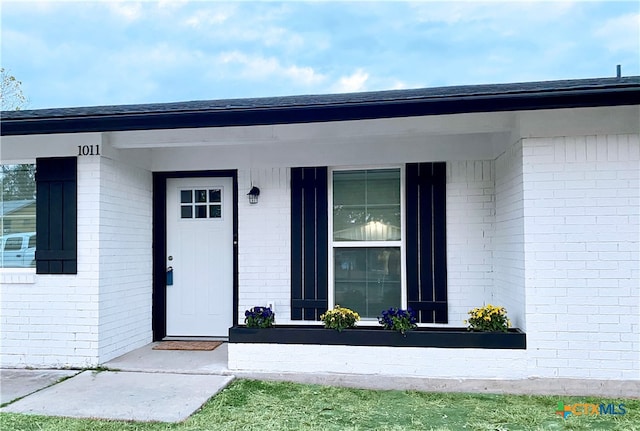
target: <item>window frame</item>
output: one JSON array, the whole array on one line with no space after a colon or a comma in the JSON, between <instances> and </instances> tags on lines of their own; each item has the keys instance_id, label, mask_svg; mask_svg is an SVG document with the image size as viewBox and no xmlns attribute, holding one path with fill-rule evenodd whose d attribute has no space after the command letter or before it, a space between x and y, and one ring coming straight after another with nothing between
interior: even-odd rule
<instances>
[{"instance_id":1,"label":"window frame","mask_svg":"<svg viewBox=\"0 0 640 431\"><path fill-rule=\"evenodd\" d=\"M199 187L185 187L179 188L178 199L177 206L178 204L178 218L180 223L196 222L199 220L203 220L216 221L214 220L224 221L224 207L227 203L224 200L224 187L204 187L197 186ZM202 202L198 202L196 199L196 191L206 191L206 201ZM198 217L195 208L199 206L204 206L205 208L206 217ZM186 191L190 192L191 196L191 202L182 202L182 194ZM216 191L220 194L219 201L215 202L210 200L212 191ZM191 217L184 217L182 212L183 208L191 208ZM211 208L215 206L220 210L220 216L212 216Z\"/></svg>"},{"instance_id":2,"label":"window frame","mask_svg":"<svg viewBox=\"0 0 640 431\"><path fill-rule=\"evenodd\" d=\"M407 286L406 249L406 174L405 164L390 164L388 165L344 166L327 167L327 196L328 204L327 208L328 228L327 236L328 250L328 290L327 295L328 309L332 309L335 305L335 257L334 248L377 248L400 247L401 273L400 279L401 287L401 308L406 309L408 298ZM394 170L399 169L400 181L400 203L401 239L393 241L334 241L334 213L333 188L334 172L381 170ZM360 326L378 326L377 318L367 318L363 317L360 322Z\"/></svg>"}]
</instances>

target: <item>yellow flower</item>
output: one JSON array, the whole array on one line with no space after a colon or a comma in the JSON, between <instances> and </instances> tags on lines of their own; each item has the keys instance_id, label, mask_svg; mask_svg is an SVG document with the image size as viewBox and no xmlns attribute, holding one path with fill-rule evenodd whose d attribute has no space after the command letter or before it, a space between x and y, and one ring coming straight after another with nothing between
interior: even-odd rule
<instances>
[{"instance_id":1,"label":"yellow flower","mask_svg":"<svg viewBox=\"0 0 640 431\"><path fill-rule=\"evenodd\" d=\"M463 322L468 325L469 329L482 330L505 330L511 326L511 321L507 317L507 312L504 307L491 304L488 304L482 307L478 307L471 309L467 314L471 317Z\"/></svg>"}]
</instances>

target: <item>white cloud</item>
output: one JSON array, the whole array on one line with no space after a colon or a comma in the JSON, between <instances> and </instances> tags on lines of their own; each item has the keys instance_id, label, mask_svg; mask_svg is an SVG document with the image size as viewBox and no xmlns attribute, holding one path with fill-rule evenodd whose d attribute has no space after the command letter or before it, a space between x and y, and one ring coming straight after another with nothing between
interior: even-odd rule
<instances>
[{"instance_id":1,"label":"white cloud","mask_svg":"<svg viewBox=\"0 0 640 431\"><path fill-rule=\"evenodd\" d=\"M406 82L399 80L395 80L390 84L389 89L394 90L400 90L409 88L408 84Z\"/></svg>"},{"instance_id":2,"label":"white cloud","mask_svg":"<svg viewBox=\"0 0 640 431\"><path fill-rule=\"evenodd\" d=\"M578 3L569 1L548 1L508 1L486 2L465 1L461 2L424 2L411 5L413 6L415 20L421 23L432 24L444 24L449 27L460 26L466 26L465 33L469 30L476 28L484 32L488 32L505 37L520 33L526 28L536 27L543 24L563 19L573 19L569 16L575 9Z\"/></svg>"},{"instance_id":3,"label":"white cloud","mask_svg":"<svg viewBox=\"0 0 640 431\"><path fill-rule=\"evenodd\" d=\"M312 67L302 67L294 65L288 66L283 66L277 58L273 57L251 56L238 51L232 51L220 55L218 59L222 64L231 65L239 65L242 69L238 72L246 78L263 80L269 78L274 78L278 79L287 78L293 81L291 85L296 85L309 86L318 84L324 81L326 77L316 72Z\"/></svg>"},{"instance_id":4,"label":"white cloud","mask_svg":"<svg viewBox=\"0 0 640 431\"><path fill-rule=\"evenodd\" d=\"M217 3L207 4L207 7L201 7L185 16L181 16L178 20L179 24L187 28L189 32L194 31L198 32L203 41L214 41L219 44L237 44L250 43L276 49L298 50L303 47L305 42L302 36L288 28L286 24L280 25L277 20L280 14L272 13L266 13L262 15L252 14L247 5L241 2L237 4Z\"/></svg>"},{"instance_id":5,"label":"white cloud","mask_svg":"<svg viewBox=\"0 0 640 431\"><path fill-rule=\"evenodd\" d=\"M613 52L628 51L638 54L640 51L640 14L628 14L613 18L604 22L594 33L598 37L603 40L608 49Z\"/></svg>"},{"instance_id":6,"label":"white cloud","mask_svg":"<svg viewBox=\"0 0 640 431\"><path fill-rule=\"evenodd\" d=\"M123 53L117 52L116 56L127 59L127 63L133 67L142 67L154 70L164 70L172 68L182 68L186 65L194 65L199 57L198 51L190 51L173 46L165 42L161 42L153 46L136 47L130 49Z\"/></svg>"},{"instance_id":7,"label":"white cloud","mask_svg":"<svg viewBox=\"0 0 640 431\"><path fill-rule=\"evenodd\" d=\"M138 2L132 2L124 0L120 0L116 1L112 1L107 4L111 12L115 15L126 20L126 21L131 22L138 20L142 15L142 4Z\"/></svg>"},{"instance_id":8,"label":"white cloud","mask_svg":"<svg viewBox=\"0 0 640 431\"><path fill-rule=\"evenodd\" d=\"M351 92L364 91L366 82L369 78L369 74L361 69L357 69L354 73L348 76L344 76L339 78L338 83L333 87L333 91L340 92Z\"/></svg>"},{"instance_id":9,"label":"white cloud","mask_svg":"<svg viewBox=\"0 0 640 431\"><path fill-rule=\"evenodd\" d=\"M222 9L216 10L206 10L202 9L197 11L193 14L185 19L184 22L187 26L196 28L200 28L207 27L211 25L221 24L228 20L232 13L231 11Z\"/></svg>"},{"instance_id":10,"label":"white cloud","mask_svg":"<svg viewBox=\"0 0 640 431\"><path fill-rule=\"evenodd\" d=\"M176 10L181 8L188 3L188 0L158 0L157 4L160 9L173 10L171 11Z\"/></svg>"},{"instance_id":11,"label":"white cloud","mask_svg":"<svg viewBox=\"0 0 640 431\"><path fill-rule=\"evenodd\" d=\"M304 44L304 39L299 35L291 32L285 28L277 27L267 28L262 34L256 34L257 38L262 40L266 46L273 47L281 46L287 48L301 48Z\"/></svg>"},{"instance_id":12,"label":"white cloud","mask_svg":"<svg viewBox=\"0 0 640 431\"><path fill-rule=\"evenodd\" d=\"M310 67L305 67L291 66L284 69L284 75L294 80L295 82L300 83L306 86L315 85L320 83L325 80L325 77L321 74L316 73L314 69Z\"/></svg>"}]
</instances>

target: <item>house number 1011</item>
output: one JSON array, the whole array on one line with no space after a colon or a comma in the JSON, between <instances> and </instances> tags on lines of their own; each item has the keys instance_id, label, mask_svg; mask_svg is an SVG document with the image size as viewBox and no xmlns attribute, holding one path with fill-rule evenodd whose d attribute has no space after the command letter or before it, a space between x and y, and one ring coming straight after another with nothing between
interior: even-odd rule
<instances>
[{"instance_id":1,"label":"house number 1011","mask_svg":"<svg viewBox=\"0 0 640 431\"><path fill-rule=\"evenodd\" d=\"M78 148L78 156L87 156L100 155L100 150L99 145L79 145Z\"/></svg>"}]
</instances>

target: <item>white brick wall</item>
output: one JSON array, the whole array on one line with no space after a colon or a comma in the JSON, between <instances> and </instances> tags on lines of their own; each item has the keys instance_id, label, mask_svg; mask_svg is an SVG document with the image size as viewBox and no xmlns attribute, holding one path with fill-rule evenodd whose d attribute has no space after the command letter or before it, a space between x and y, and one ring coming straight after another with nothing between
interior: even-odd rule
<instances>
[{"instance_id":1,"label":"white brick wall","mask_svg":"<svg viewBox=\"0 0 640 431\"><path fill-rule=\"evenodd\" d=\"M259 367L272 371L295 369L343 372L347 370L404 375L423 373L432 377L576 377L598 379L640 379L640 224L640 147L637 135L596 136L523 139L493 161L448 162L447 167L447 201L449 309L450 326L461 326L470 308L490 302L506 306L516 326L527 327L528 350L498 353L504 361L495 361L496 350L414 349L419 361L400 359L383 367L362 356L388 358L404 349L315 346L296 359L293 346L278 346L265 357L266 365L254 363L257 346L231 346L230 366L245 369ZM78 275L35 275L26 271L3 272L0 303L2 366L88 366L97 364L151 340L151 173L103 158L79 158L78 173ZM239 324L246 309L274 301L278 324L290 323L290 174L288 168L259 168L239 170ZM246 195L252 182L262 189L259 205L249 205ZM452 366L437 371L432 364L445 361ZM502 366L507 359L514 362L513 368ZM324 364L325 356L336 358Z\"/></svg>"},{"instance_id":2,"label":"white brick wall","mask_svg":"<svg viewBox=\"0 0 640 431\"><path fill-rule=\"evenodd\" d=\"M78 159L78 273L74 275L36 275L33 270L4 271L0 299L1 339L1 367L84 367L93 366L151 341L151 176L148 172L118 164L106 158L87 157Z\"/></svg>"},{"instance_id":3,"label":"white brick wall","mask_svg":"<svg viewBox=\"0 0 640 431\"><path fill-rule=\"evenodd\" d=\"M313 346L271 345L230 345L229 368L281 372L351 372L374 374L461 378L513 378L546 377L625 380L640 380L640 183L640 148L637 135L598 136L523 139L493 161L449 162L447 172L447 203L449 302L450 325L459 326L469 308L488 302L506 306L515 326L526 328L528 349L520 351L500 351L498 362L495 350L439 349L399 349L380 347ZM433 365L445 361L450 365L444 371ZM288 286L282 285L281 293L288 296ZM288 192L281 195L283 201L288 203Z\"/></svg>"},{"instance_id":4,"label":"white brick wall","mask_svg":"<svg viewBox=\"0 0 640 431\"><path fill-rule=\"evenodd\" d=\"M150 172L102 157L100 167L100 202L99 245L100 279L99 315L99 361L103 362L151 342L152 338L151 315L152 301L152 176Z\"/></svg>"},{"instance_id":5,"label":"white brick wall","mask_svg":"<svg viewBox=\"0 0 640 431\"><path fill-rule=\"evenodd\" d=\"M526 377L526 350L502 350L498 351L483 349L449 349L431 348L310 345L244 344L230 344L228 352L228 365L230 370L246 370L266 372L339 373L347 373L394 376L442 378L507 378L516 379Z\"/></svg>"},{"instance_id":6,"label":"white brick wall","mask_svg":"<svg viewBox=\"0 0 640 431\"><path fill-rule=\"evenodd\" d=\"M238 175L239 201L238 205L239 243L238 247L239 285L238 323L244 323L244 311L254 306L266 306L268 301L273 301L277 324L290 323L290 170L286 168L255 168L251 170L241 170ZM262 189L258 204L250 205L246 195L251 187L251 178L254 185Z\"/></svg>"},{"instance_id":7,"label":"white brick wall","mask_svg":"<svg viewBox=\"0 0 640 431\"><path fill-rule=\"evenodd\" d=\"M529 351L529 367L532 374L547 377L574 377L620 379L640 379L640 318L639 297L640 275L640 228L638 220L640 213L640 150L637 135L610 135L523 140L524 219L524 234L527 328Z\"/></svg>"},{"instance_id":8,"label":"white brick wall","mask_svg":"<svg viewBox=\"0 0 640 431\"><path fill-rule=\"evenodd\" d=\"M524 247L523 181L522 174L522 144L520 140L497 158L495 162L496 170L495 188L496 192L496 211L492 246L493 254L493 288L490 301L494 304L504 306L507 310L513 326L526 330L525 314Z\"/></svg>"},{"instance_id":9,"label":"white brick wall","mask_svg":"<svg viewBox=\"0 0 640 431\"><path fill-rule=\"evenodd\" d=\"M449 326L464 326L463 321L468 318L467 312L473 308L490 302L493 279L492 243L495 208L494 163L490 161L447 162L447 262Z\"/></svg>"},{"instance_id":10,"label":"white brick wall","mask_svg":"<svg viewBox=\"0 0 640 431\"><path fill-rule=\"evenodd\" d=\"M239 171L239 196L239 324L244 322L244 311L256 305L266 305L270 301L274 302L277 322L281 324L290 323L290 196L290 168L255 169ZM450 326L462 326L468 310L489 301L492 282L491 239L494 216L494 193L493 162L488 161L449 162L447 172L447 189L448 269ZM251 176L255 185L261 188L260 202L256 205L250 205L245 195L250 188Z\"/></svg>"},{"instance_id":11,"label":"white brick wall","mask_svg":"<svg viewBox=\"0 0 640 431\"><path fill-rule=\"evenodd\" d=\"M19 284L3 282L1 288L0 308L1 316L1 352L0 365L4 367L65 367L69 366L80 367L95 365L98 361L98 303L99 293L98 252L96 245L99 235L98 223L99 213L99 158L79 158L78 166L78 275L32 275L31 283Z\"/></svg>"}]
</instances>

